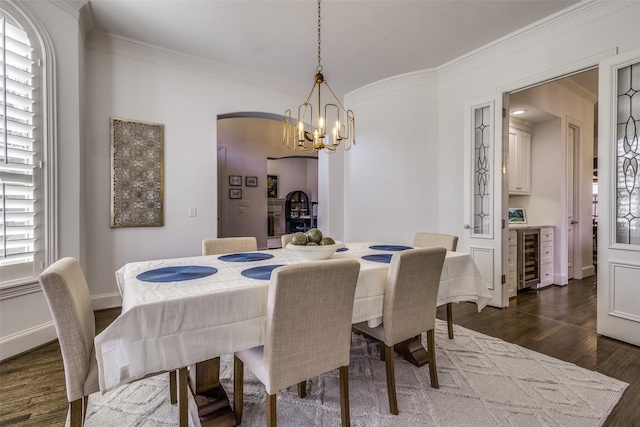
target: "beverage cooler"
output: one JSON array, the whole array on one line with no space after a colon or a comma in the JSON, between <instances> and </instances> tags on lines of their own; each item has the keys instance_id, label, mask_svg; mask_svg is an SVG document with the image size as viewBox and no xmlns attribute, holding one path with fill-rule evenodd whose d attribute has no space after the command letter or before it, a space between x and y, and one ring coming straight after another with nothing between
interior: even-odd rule
<instances>
[{"instance_id":1,"label":"beverage cooler","mask_svg":"<svg viewBox=\"0 0 640 427\"><path fill-rule=\"evenodd\" d=\"M517 251L518 263L518 290L529 288L537 288L540 282L540 229L536 228L518 230L518 247Z\"/></svg>"}]
</instances>

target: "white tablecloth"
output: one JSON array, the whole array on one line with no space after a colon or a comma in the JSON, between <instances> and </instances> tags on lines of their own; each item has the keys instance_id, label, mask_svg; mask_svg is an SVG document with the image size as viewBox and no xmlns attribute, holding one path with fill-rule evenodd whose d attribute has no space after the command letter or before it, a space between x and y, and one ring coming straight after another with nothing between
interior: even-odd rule
<instances>
[{"instance_id":1,"label":"white tablecloth","mask_svg":"<svg viewBox=\"0 0 640 427\"><path fill-rule=\"evenodd\" d=\"M100 389L104 392L123 384L152 374L176 369L219 356L263 344L268 286L268 280L251 279L241 275L242 271L252 267L305 262L298 254L285 249L259 251L273 255L271 259L248 262L227 262L217 259L221 256L203 256L129 263L116 272L116 280L123 298L122 313L114 322L95 338L96 355L99 368ZM364 260L360 257L368 254L395 253L370 249L374 242L346 244L347 251L336 253L332 258L356 258L362 263L355 295L353 323L381 318L388 264ZM486 286L482 284L479 271L469 254L447 251L440 284L438 305L460 301L475 301L480 311L492 297ZM164 267L193 265L215 267L218 273L198 279L174 282L146 282L136 278L140 273Z\"/></svg>"}]
</instances>

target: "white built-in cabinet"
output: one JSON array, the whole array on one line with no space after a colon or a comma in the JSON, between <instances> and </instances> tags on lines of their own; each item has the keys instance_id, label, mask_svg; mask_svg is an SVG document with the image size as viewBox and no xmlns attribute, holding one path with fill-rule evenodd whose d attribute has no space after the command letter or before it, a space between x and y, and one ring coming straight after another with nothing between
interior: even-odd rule
<instances>
[{"instance_id":1,"label":"white built-in cabinet","mask_svg":"<svg viewBox=\"0 0 640 427\"><path fill-rule=\"evenodd\" d=\"M553 278L554 256L553 252L554 244L554 227L548 227L546 228L541 228L540 233L540 281L539 288L553 284Z\"/></svg>"},{"instance_id":2,"label":"white built-in cabinet","mask_svg":"<svg viewBox=\"0 0 640 427\"><path fill-rule=\"evenodd\" d=\"M517 232L514 230L509 230L508 235L508 272L507 276L508 294L509 298L517 296Z\"/></svg>"},{"instance_id":3,"label":"white built-in cabinet","mask_svg":"<svg viewBox=\"0 0 640 427\"><path fill-rule=\"evenodd\" d=\"M531 126L527 122L512 119L510 122L509 135L509 163L508 168L509 190L509 194L522 195L530 195L531 169Z\"/></svg>"}]
</instances>

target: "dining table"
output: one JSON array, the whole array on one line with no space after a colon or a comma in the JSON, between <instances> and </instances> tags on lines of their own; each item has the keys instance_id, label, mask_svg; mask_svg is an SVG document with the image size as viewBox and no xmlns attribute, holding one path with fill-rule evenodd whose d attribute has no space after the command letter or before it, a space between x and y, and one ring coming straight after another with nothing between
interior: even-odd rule
<instances>
[{"instance_id":1,"label":"dining table","mask_svg":"<svg viewBox=\"0 0 640 427\"><path fill-rule=\"evenodd\" d=\"M281 248L251 252L152 260L127 263L114 274L122 300L122 313L94 339L100 388L103 393L127 383L159 373L187 368L189 385L188 402L179 401L181 415L188 408L195 426L235 425L230 406L219 381L219 356L262 345L264 341L269 281L271 272L278 267L307 261L300 252ZM367 321L372 327L381 323L385 290L390 260L394 253L413 248L409 246L376 242L344 243L330 259L353 258L361 263L355 294L352 323ZM467 253L447 251L438 292L438 305L464 301L475 302L479 312L491 299L490 292L471 256Z\"/></svg>"}]
</instances>

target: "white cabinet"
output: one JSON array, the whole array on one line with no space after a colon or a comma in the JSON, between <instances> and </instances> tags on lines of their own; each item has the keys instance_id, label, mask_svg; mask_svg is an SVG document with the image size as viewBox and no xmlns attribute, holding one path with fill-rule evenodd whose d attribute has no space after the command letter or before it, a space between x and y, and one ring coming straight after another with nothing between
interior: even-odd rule
<instances>
[{"instance_id":1,"label":"white cabinet","mask_svg":"<svg viewBox=\"0 0 640 427\"><path fill-rule=\"evenodd\" d=\"M517 295L517 232L514 230L509 230L508 237L508 273L507 277L508 293L509 298L513 297Z\"/></svg>"},{"instance_id":2,"label":"white cabinet","mask_svg":"<svg viewBox=\"0 0 640 427\"><path fill-rule=\"evenodd\" d=\"M522 129L514 127L510 127L509 132L509 163L508 167L509 189L509 194L522 195L526 195L530 194L531 168L530 160L531 150L531 133Z\"/></svg>"},{"instance_id":3,"label":"white cabinet","mask_svg":"<svg viewBox=\"0 0 640 427\"><path fill-rule=\"evenodd\" d=\"M540 281L539 288L553 284L553 276L554 256L553 252L554 248L554 228L549 227L547 228L541 228L540 233Z\"/></svg>"}]
</instances>

